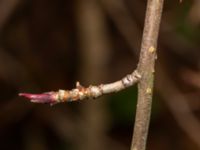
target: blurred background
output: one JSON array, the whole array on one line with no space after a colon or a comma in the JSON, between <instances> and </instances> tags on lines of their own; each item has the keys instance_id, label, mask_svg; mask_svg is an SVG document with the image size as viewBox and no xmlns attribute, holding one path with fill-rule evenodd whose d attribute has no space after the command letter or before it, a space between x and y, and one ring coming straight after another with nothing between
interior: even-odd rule
<instances>
[{"instance_id":1,"label":"blurred background","mask_svg":"<svg viewBox=\"0 0 200 150\"><path fill-rule=\"evenodd\" d=\"M64 103L53 106L32 103L18 96L18 92L40 93L53 90L74 88L77 80L83 85L98 84L112 82L118 80L135 69L137 65L144 20L146 4L146 0L56 0L0 0L0 7L0 132L0 150L7 150L107 150L128 150L131 142L137 96L137 87L133 87L120 92L104 96L95 100L87 100L70 103ZM147 146L147 150L200 150L200 42L200 0L185 0L181 3L177 0L166 0L163 15L159 38L158 51L158 58L156 64L156 75L152 115Z\"/></svg>"}]
</instances>

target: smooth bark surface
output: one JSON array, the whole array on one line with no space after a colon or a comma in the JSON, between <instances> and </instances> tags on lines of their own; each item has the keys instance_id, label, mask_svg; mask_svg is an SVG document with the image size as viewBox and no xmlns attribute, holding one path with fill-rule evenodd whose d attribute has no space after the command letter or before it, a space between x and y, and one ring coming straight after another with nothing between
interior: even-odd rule
<instances>
[{"instance_id":1,"label":"smooth bark surface","mask_svg":"<svg viewBox=\"0 0 200 150\"><path fill-rule=\"evenodd\" d=\"M145 22L142 41L141 48L140 57L137 71L138 70L141 75L141 79L139 83L138 84L138 101L137 106L135 123L134 128L134 132L132 141L131 150L145 150L146 148L146 144L147 138L150 119L153 91L154 71L155 61L157 56L156 55L157 42L160 23L161 19L163 4L164 0L148 0L146 14Z\"/></svg>"}]
</instances>

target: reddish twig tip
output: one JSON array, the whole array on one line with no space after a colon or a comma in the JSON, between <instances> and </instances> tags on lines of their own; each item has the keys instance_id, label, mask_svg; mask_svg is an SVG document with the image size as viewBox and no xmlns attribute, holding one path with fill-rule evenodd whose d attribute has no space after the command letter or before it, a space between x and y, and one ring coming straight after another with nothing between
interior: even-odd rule
<instances>
[{"instance_id":1,"label":"reddish twig tip","mask_svg":"<svg viewBox=\"0 0 200 150\"><path fill-rule=\"evenodd\" d=\"M37 103L44 103L53 104L57 103L57 99L56 96L57 98L56 94L57 96L56 92L48 92L46 93L37 94L23 93L19 93L19 97L20 96L24 97L28 99L32 102Z\"/></svg>"}]
</instances>

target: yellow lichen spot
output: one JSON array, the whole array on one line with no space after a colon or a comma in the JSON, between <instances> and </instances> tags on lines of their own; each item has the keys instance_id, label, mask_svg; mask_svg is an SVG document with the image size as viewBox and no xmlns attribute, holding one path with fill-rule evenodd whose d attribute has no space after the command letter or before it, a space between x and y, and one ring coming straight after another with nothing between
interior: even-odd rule
<instances>
[{"instance_id":1,"label":"yellow lichen spot","mask_svg":"<svg viewBox=\"0 0 200 150\"><path fill-rule=\"evenodd\" d=\"M155 73L155 69L153 67L152 72L153 73Z\"/></svg>"},{"instance_id":2,"label":"yellow lichen spot","mask_svg":"<svg viewBox=\"0 0 200 150\"><path fill-rule=\"evenodd\" d=\"M155 1L158 3L160 3L160 0Z\"/></svg>"},{"instance_id":3,"label":"yellow lichen spot","mask_svg":"<svg viewBox=\"0 0 200 150\"><path fill-rule=\"evenodd\" d=\"M151 94L152 93L152 89L151 88L147 88L146 91L147 94Z\"/></svg>"},{"instance_id":4,"label":"yellow lichen spot","mask_svg":"<svg viewBox=\"0 0 200 150\"><path fill-rule=\"evenodd\" d=\"M157 60L158 56L157 58L157 53L155 56L155 60Z\"/></svg>"},{"instance_id":5,"label":"yellow lichen spot","mask_svg":"<svg viewBox=\"0 0 200 150\"><path fill-rule=\"evenodd\" d=\"M149 48L149 52L151 53L155 52L156 49L152 46Z\"/></svg>"}]
</instances>

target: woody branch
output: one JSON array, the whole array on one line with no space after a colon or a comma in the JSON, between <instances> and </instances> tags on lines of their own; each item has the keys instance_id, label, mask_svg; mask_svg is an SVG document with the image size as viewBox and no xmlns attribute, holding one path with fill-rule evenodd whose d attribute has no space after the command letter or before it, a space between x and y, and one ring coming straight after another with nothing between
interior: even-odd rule
<instances>
[{"instance_id":1,"label":"woody branch","mask_svg":"<svg viewBox=\"0 0 200 150\"><path fill-rule=\"evenodd\" d=\"M160 25L163 6L164 0L148 0L147 5L145 21L141 46L140 57L138 65L138 70L141 74L141 79L138 85L138 100L137 105L135 122L132 142L131 149L132 150L145 150L146 148L146 144L147 138L150 119L151 111L152 99L153 93L154 73L155 65L155 61L157 57L156 52L157 46L157 42Z\"/></svg>"},{"instance_id":2,"label":"woody branch","mask_svg":"<svg viewBox=\"0 0 200 150\"><path fill-rule=\"evenodd\" d=\"M163 6L164 0L148 0L147 5L146 15L144 28L142 42L141 46L140 57L137 69L131 74L126 76L122 79L113 83L107 84L103 84L96 86L90 86L86 88L77 83L76 88L71 90L60 90L57 92L51 92L39 94L34 94L22 93L18 94L25 97L29 99L33 102L40 103L46 103L53 104L63 102L75 101L84 99L89 98L96 98L104 94L112 93L113 92L117 92L133 85L139 81L138 88L138 100L136 114L136 118L134 128L134 132L131 146L131 150L146 150L146 142L147 138L150 119L152 100L154 73L156 55L157 43L158 36Z\"/></svg>"},{"instance_id":3,"label":"woody branch","mask_svg":"<svg viewBox=\"0 0 200 150\"><path fill-rule=\"evenodd\" d=\"M88 87L83 87L78 81L76 84L76 88L75 88L71 90L58 90L57 92L51 91L52 92L47 92L40 94L20 93L19 96L22 96L27 98L30 99L31 102L38 103L43 103L54 104L62 102L68 102L86 99L92 98L96 98L101 96L105 94L116 92L120 91L133 85L137 83L141 77L137 70L136 70L131 74L129 74L120 80L112 83L106 84L102 84L95 86L96 85L91 85Z\"/></svg>"}]
</instances>

